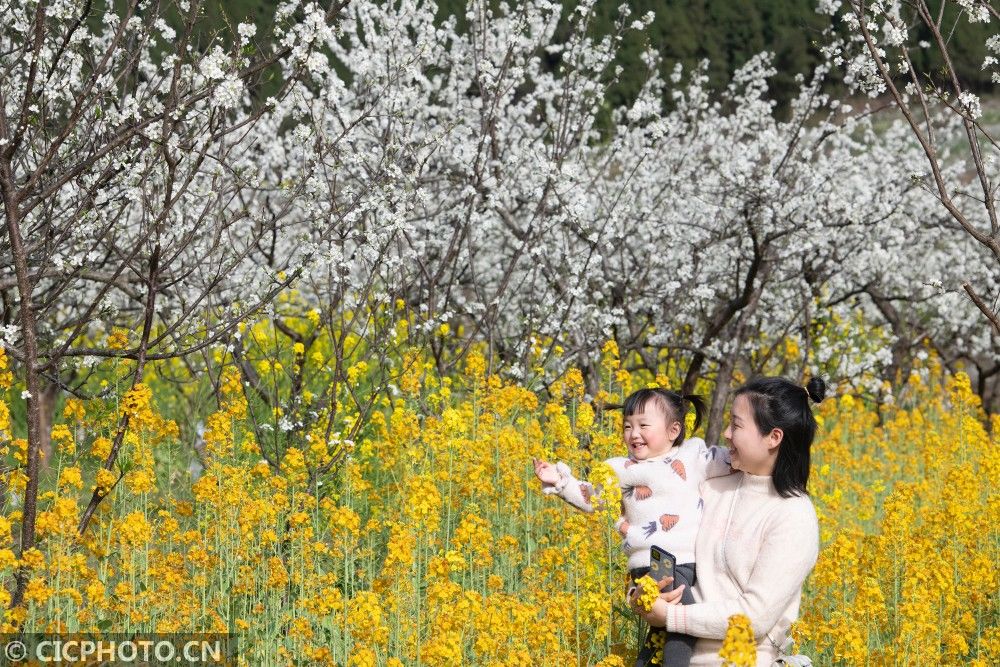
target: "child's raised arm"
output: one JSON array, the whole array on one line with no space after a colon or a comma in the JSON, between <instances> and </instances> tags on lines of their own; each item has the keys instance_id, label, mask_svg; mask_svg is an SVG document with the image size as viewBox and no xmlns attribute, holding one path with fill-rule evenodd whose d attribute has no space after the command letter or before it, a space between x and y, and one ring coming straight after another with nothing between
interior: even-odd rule
<instances>
[{"instance_id":1,"label":"child's raised arm","mask_svg":"<svg viewBox=\"0 0 1000 667\"><path fill-rule=\"evenodd\" d=\"M595 510L592 503L594 495L594 488L589 482L578 480L574 478L569 467L565 463L559 462L553 465L541 459L533 459L535 474L542 483L542 489L545 494L555 494L570 504L584 512L591 513Z\"/></svg>"},{"instance_id":2,"label":"child's raised arm","mask_svg":"<svg viewBox=\"0 0 1000 667\"><path fill-rule=\"evenodd\" d=\"M555 486L560 482L561 476L556 465L551 464L543 460L535 458L533 460L535 476L543 483L543 486Z\"/></svg>"}]
</instances>

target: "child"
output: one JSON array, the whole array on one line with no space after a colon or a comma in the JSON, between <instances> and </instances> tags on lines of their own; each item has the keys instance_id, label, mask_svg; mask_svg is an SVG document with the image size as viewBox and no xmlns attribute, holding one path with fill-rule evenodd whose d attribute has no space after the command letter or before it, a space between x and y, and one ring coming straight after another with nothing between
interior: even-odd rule
<instances>
[{"instance_id":1,"label":"child","mask_svg":"<svg viewBox=\"0 0 1000 667\"><path fill-rule=\"evenodd\" d=\"M726 448L709 447L699 438L685 439L685 401L695 408L695 429L700 424L705 405L700 397L656 388L636 391L623 402L623 438L629 456L609 459L607 463L615 470L622 490L622 516L616 525L622 537L631 577L634 581L649 572L650 546L657 545L676 557L674 587L685 585L682 601L686 605L694 602L690 590L695 581L694 546L702 510L699 488L702 480L731 473L729 454ZM581 510L591 512L599 494L588 482L576 480L563 462L552 464L536 459L533 466L546 494L555 494ZM663 666L685 666L689 663L695 639L687 635L669 634L663 649ZM651 632L640 652L636 667L648 664L655 650L651 647Z\"/></svg>"}]
</instances>

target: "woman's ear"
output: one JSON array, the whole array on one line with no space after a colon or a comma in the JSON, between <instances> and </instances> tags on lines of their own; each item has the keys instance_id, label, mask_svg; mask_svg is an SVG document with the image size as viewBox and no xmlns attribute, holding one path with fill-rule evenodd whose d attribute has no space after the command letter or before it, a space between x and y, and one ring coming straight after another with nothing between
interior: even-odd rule
<instances>
[{"instance_id":1,"label":"woman's ear","mask_svg":"<svg viewBox=\"0 0 1000 667\"><path fill-rule=\"evenodd\" d=\"M769 441L768 446L769 450L773 450L777 448L781 443L783 439L783 429L775 428L769 433L768 438Z\"/></svg>"}]
</instances>

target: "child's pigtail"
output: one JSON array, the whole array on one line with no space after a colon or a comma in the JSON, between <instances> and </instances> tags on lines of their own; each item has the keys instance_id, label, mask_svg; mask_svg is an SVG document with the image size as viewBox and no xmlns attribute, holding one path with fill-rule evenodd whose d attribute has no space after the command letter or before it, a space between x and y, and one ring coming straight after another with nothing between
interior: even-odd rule
<instances>
[{"instance_id":1,"label":"child's pigtail","mask_svg":"<svg viewBox=\"0 0 1000 667\"><path fill-rule=\"evenodd\" d=\"M696 431L702 423L706 410L706 403L701 395L688 394L683 396L684 400L689 402L695 411L695 423L692 430Z\"/></svg>"}]
</instances>

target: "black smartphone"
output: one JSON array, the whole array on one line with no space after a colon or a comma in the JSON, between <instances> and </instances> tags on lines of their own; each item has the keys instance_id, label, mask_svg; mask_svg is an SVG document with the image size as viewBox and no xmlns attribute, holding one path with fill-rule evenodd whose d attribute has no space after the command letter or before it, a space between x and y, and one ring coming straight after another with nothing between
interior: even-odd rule
<instances>
[{"instance_id":1,"label":"black smartphone","mask_svg":"<svg viewBox=\"0 0 1000 667\"><path fill-rule=\"evenodd\" d=\"M657 582L666 577L673 579L675 575L675 571L676 559L673 554L657 546L653 545L650 549L650 570L649 575ZM671 590L675 587L675 583L671 582L663 591Z\"/></svg>"}]
</instances>

